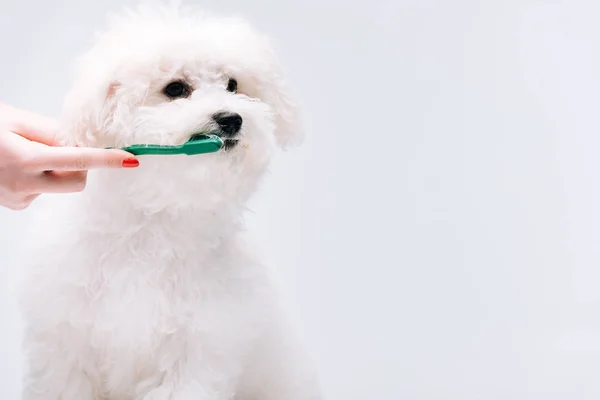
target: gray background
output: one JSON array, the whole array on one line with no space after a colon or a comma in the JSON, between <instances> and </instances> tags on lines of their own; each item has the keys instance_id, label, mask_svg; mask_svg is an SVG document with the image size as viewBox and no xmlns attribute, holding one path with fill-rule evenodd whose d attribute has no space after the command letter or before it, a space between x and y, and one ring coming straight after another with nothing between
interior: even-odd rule
<instances>
[{"instance_id":1,"label":"gray background","mask_svg":"<svg viewBox=\"0 0 600 400\"><path fill-rule=\"evenodd\" d=\"M550 399L579 400L600 398L600 225L598 172L600 168L599 129L600 5L594 1L443 1L377 0L353 2L334 0L274 1L203 1L207 9L243 14L275 39L304 112L309 138L302 148L278 158L263 192L256 198L252 226L271 248L282 271L291 309L319 367L328 399L350 400L450 399L463 400ZM122 3L117 0L2 1L0 8L0 100L40 112L56 115L69 81L69 66L74 56L83 50L107 11ZM24 215L0 210L0 399L17 399L21 366L19 325L12 295L13 249Z\"/></svg>"}]
</instances>

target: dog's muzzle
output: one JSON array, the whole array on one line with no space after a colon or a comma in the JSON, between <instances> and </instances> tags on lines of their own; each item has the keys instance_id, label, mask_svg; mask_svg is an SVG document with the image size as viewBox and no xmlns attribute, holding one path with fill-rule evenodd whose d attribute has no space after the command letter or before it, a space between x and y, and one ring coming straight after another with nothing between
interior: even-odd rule
<instances>
[{"instance_id":1,"label":"dog's muzzle","mask_svg":"<svg viewBox=\"0 0 600 400\"><path fill-rule=\"evenodd\" d=\"M221 111L214 114L212 118L219 128L217 134L224 138L224 149L228 150L236 146L239 141L236 137L237 137L241 129L243 123L243 119L239 114L225 111Z\"/></svg>"}]
</instances>

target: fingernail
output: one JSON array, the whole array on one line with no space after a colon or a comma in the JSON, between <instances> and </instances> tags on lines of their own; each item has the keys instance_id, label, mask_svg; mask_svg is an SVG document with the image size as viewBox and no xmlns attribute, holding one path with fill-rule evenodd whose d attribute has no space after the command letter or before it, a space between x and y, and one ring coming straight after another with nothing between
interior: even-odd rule
<instances>
[{"instance_id":1,"label":"fingernail","mask_svg":"<svg viewBox=\"0 0 600 400\"><path fill-rule=\"evenodd\" d=\"M137 159L133 158L128 158L124 160L123 159L122 166L125 168L134 168L139 166L139 162Z\"/></svg>"}]
</instances>

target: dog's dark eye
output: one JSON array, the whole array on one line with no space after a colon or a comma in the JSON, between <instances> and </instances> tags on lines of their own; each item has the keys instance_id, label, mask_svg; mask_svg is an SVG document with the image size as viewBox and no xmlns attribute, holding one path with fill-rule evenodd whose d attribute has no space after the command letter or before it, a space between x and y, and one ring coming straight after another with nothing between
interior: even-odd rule
<instances>
[{"instance_id":1,"label":"dog's dark eye","mask_svg":"<svg viewBox=\"0 0 600 400\"><path fill-rule=\"evenodd\" d=\"M228 82L227 89L227 91L234 93L238 91L237 90L238 84L236 80L232 78L230 78Z\"/></svg>"},{"instance_id":2,"label":"dog's dark eye","mask_svg":"<svg viewBox=\"0 0 600 400\"><path fill-rule=\"evenodd\" d=\"M190 92L190 86L185 83L180 81L176 81L169 84L164 88L163 93L168 97L172 99L179 98L187 97Z\"/></svg>"}]
</instances>

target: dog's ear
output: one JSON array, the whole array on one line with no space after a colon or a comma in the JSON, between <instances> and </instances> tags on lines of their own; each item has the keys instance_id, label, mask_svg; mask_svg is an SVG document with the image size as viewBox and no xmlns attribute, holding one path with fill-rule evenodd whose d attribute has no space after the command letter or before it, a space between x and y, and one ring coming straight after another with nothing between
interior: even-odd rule
<instances>
[{"instance_id":1,"label":"dog's ear","mask_svg":"<svg viewBox=\"0 0 600 400\"><path fill-rule=\"evenodd\" d=\"M275 82L276 84L272 96L272 102L275 113L275 133L277 141L281 148L284 149L297 146L301 144L304 138L304 130L301 121L299 107L292 99L285 81L279 76Z\"/></svg>"},{"instance_id":2,"label":"dog's ear","mask_svg":"<svg viewBox=\"0 0 600 400\"><path fill-rule=\"evenodd\" d=\"M267 104L271 107L275 115L275 133L277 142L282 149L286 149L300 145L303 141L304 137L304 128L301 119L301 114L299 106L292 98L292 93L284 76L283 69L276 54L274 43L267 38L262 36L264 47L262 62L268 66L258 77L259 97Z\"/></svg>"},{"instance_id":3,"label":"dog's ear","mask_svg":"<svg viewBox=\"0 0 600 400\"><path fill-rule=\"evenodd\" d=\"M124 114L123 106L119 100L121 96L119 92L121 87L120 82L110 81L103 82L90 79L77 79L71 91L67 94L63 108L62 128L63 139L66 143L91 146L104 144L103 138L115 131L116 126L121 119L120 115Z\"/></svg>"}]
</instances>

